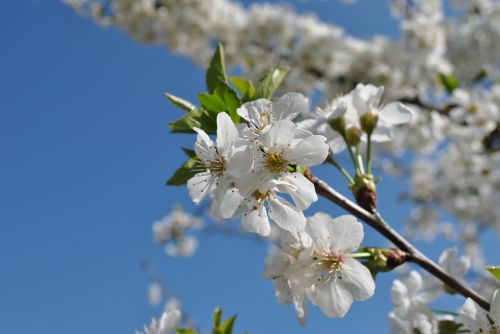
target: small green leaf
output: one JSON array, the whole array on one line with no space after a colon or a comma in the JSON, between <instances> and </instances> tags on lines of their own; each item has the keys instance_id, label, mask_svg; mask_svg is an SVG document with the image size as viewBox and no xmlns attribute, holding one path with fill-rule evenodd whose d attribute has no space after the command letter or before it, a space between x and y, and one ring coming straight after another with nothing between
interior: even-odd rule
<instances>
[{"instance_id":1,"label":"small green leaf","mask_svg":"<svg viewBox=\"0 0 500 334\"><path fill-rule=\"evenodd\" d=\"M215 115L221 112L227 112L233 121L238 124L240 119L236 111L241 105L241 101L238 96L236 92L230 87L225 84L217 87L213 94L200 93L198 96L200 104L204 107L203 108L211 112Z\"/></svg>"},{"instance_id":2,"label":"small green leaf","mask_svg":"<svg viewBox=\"0 0 500 334\"><path fill-rule=\"evenodd\" d=\"M174 174L166 183L167 185L174 186L178 186L186 184L188 180L198 173L194 170L200 162L194 158L189 158Z\"/></svg>"},{"instance_id":3,"label":"small green leaf","mask_svg":"<svg viewBox=\"0 0 500 334\"><path fill-rule=\"evenodd\" d=\"M457 78L454 74L450 74L438 73L438 80L443 86L445 88L447 92L451 94L455 89L459 88L460 84L459 80Z\"/></svg>"},{"instance_id":4,"label":"small green leaf","mask_svg":"<svg viewBox=\"0 0 500 334\"><path fill-rule=\"evenodd\" d=\"M500 266L490 266L485 269L490 272L496 279L500 281Z\"/></svg>"},{"instance_id":5,"label":"small green leaf","mask_svg":"<svg viewBox=\"0 0 500 334\"><path fill-rule=\"evenodd\" d=\"M183 152L190 158L196 158L196 154L195 151L187 148L182 148Z\"/></svg>"},{"instance_id":6,"label":"small green leaf","mask_svg":"<svg viewBox=\"0 0 500 334\"><path fill-rule=\"evenodd\" d=\"M243 77L239 77L233 76L229 78L230 81L236 88L240 93L243 101L251 101L255 95L255 89L253 83L249 80Z\"/></svg>"},{"instance_id":7,"label":"small green leaf","mask_svg":"<svg viewBox=\"0 0 500 334\"><path fill-rule=\"evenodd\" d=\"M177 328L176 331L177 334L197 334L197 331L193 329L189 328Z\"/></svg>"},{"instance_id":8,"label":"small green leaf","mask_svg":"<svg viewBox=\"0 0 500 334\"><path fill-rule=\"evenodd\" d=\"M236 92L232 88L227 85L217 87L215 94L219 96L225 103L225 112L226 110L234 123L239 123L240 118L238 114L237 115L237 110L242 104Z\"/></svg>"},{"instance_id":9,"label":"small green leaf","mask_svg":"<svg viewBox=\"0 0 500 334\"><path fill-rule=\"evenodd\" d=\"M195 107L192 103L181 98L168 93L165 93L165 96L169 99L171 103L180 108L188 112L192 111L192 110L196 109L196 105Z\"/></svg>"},{"instance_id":10,"label":"small green leaf","mask_svg":"<svg viewBox=\"0 0 500 334\"><path fill-rule=\"evenodd\" d=\"M214 328L218 328L220 324L222 315L222 309L218 307L218 308L215 309L213 316L213 323Z\"/></svg>"},{"instance_id":11,"label":"small green leaf","mask_svg":"<svg viewBox=\"0 0 500 334\"><path fill-rule=\"evenodd\" d=\"M232 334L235 321L237 317L237 315L235 315L222 323L219 327L219 331L223 334Z\"/></svg>"},{"instance_id":12,"label":"small green leaf","mask_svg":"<svg viewBox=\"0 0 500 334\"><path fill-rule=\"evenodd\" d=\"M198 108L193 110L178 120L170 123L169 124L173 133L192 133L194 132L193 128L196 127L202 129L206 132L210 134L215 134L217 128L216 121L216 117L207 111L200 108Z\"/></svg>"},{"instance_id":13,"label":"small green leaf","mask_svg":"<svg viewBox=\"0 0 500 334\"><path fill-rule=\"evenodd\" d=\"M276 66L267 72L260 81L258 87L257 85L256 92L254 98L256 99L260 98L264 98L271 99L274 93L285 77L289 70L289 68L284 66Z\"/></svg>"},{"instance_id":14,"label":"small green leaf","mask_svg":"<svg viewBox=\"0 0 500 334\"><path fill-rule=\"evenodd\" d=\"M227 84L227 81L225 69L225 58L224 53L223 46L219 43L215 52L211 60L208 68L206 74L206 82L207 88L210 93L213 93L218 86L223 84Z\"/></svg>"},{"instance_id":15,"label":"small green leaf","mask_svg":"<svg viewBox=\"0 0 500 334\"><path fill-rule=\"evenodd\" d=\"M226 106L225 102L219 95L213 94L213 95L206 93L201 93L197 95L200 103L204 109L213 113L216 114L220 112L226 111Z\"/></svg>"}]
</instances>

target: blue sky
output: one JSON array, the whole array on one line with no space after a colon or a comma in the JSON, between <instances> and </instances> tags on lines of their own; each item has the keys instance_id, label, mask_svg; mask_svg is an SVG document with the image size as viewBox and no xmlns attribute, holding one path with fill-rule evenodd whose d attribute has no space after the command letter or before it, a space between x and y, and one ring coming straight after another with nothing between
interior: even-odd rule
<instances>
[{"instance_id":1,"label":"blue sky","mask_svg":"<svg viewBox=\"0 0 500 334\"><path fill-rule=\"evenodd\" d=\"M193 136L170 135L167 124L182 114L167 103L162 93L167 91L194 101L197 93L204 90L204 71L187 59L171 53L160 46L141 45L116 29L103 29L78 16L58 1L38 1L18 0L0 2L0 262L0 333L131 333L162 311L148 306L145 292L148 280L138 263L143 257L149 258L166 279L169 288L181 298L185 308L198 322L201 328L208 329L212 310L220 304L227 314L238 313L237 332L264 333L357 333L378 327L377 332L386 332L386 316L390 307L388 290L394 275L383 275L377 281L377 296L365 303L356 303L344 320L331 320L314 310L307 327L301 328L294 317L293 309L276 303L272 284L260 278L267 249L254 241L213 236L203 238L198 253L191 259L171 259L152 241L151 222L164 216L175 202L193 209L185 188L166 188L163 183L183 161L179 146L192 146ZM308 8L320 14L323 19L337 22L356 36L370 36L376 33L397 35L397 25L387 14L386 1L360 0L360 4L350 7L331 1L292 2L302 8ZM408 205L396 205L392 199L401 191L403 184L381 188L381 209L390 221L403 221L408 211ZM379 245L385 242L372 231L367 229L366 244ZM323 169L319 172L337 184L343 184L335 171ZM323 209L335 215L342 212L321 201L314 210ZM436 257L445 243L430 249L429 253Z\"/></svg>"}]
</instances>

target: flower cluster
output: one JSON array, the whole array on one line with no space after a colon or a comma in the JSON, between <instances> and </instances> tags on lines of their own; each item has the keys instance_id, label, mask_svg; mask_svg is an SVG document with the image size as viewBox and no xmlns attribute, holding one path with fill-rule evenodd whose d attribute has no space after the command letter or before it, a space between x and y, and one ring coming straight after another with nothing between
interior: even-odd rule
<instances>
[{"instance_id":1,"label":"flower cluster","mask_svg":"<svg viewBox=\"0 0 500 334\"><path fill-rule=\"evenodd\" d=\"M169 214L160 220L153 223L152 228L155 241L160 244L164 245L164 250L168 255L176 257L191 256L196 250L198 246L198 241L194 236L186 234L191 230L199 230L202 226L202 222L200 218L192 215L180 208L174 208Z\"/></svg>"},{"instance_id":2,"label":"flower cluster","mask_svg":"<svg viewBox=\"0 0 500 334\"><path fill-rule=\"evenodd\" d=\"M367 85L359 84L348 94L338 97L324 108L318 108L314 114L310 115L303 115L309 118L303 122L303 126L315 132L321 133L327 138L330 149L334 154L340 153L348 146L357 146L362 140L365 144L367 140L367 135L371 136L371 140L375 142L385 142L391 139L396 125L404 124L411 121L413 113L408 107L396 101L382 106L382 96L384 92L384 87L376 87L370 84Z\"/></svg>"},{"instance_id":3,"label":"flower cluster","mask_svg":"<svg viewBox=\"0 0 500 334\"><path fill-rule=\"evenodd\" d=\"M203 130L194 128L198 134L195 149L199 162L197 168L198 173L187 182L190 195L195 203L200 203L206 196L210 196L212 203L210 211L213 217L227 219L242 216L242 224L246 230L267 236L271 233L270 219L282 228L293 233L301 232L305 227L306 219L303 213L317 198L314 186L298 169L311 167L322 163L328 155L328 146L324 137L299 128L292 120L309 105L307 99L301 95L291 93L283 96L274 103L264 98L245 104L238 109L238 113L248 125L236 126L227 113L219 113L217 117L217 138L214 143ZM292 202L286 199L283 195L290 196Z\"/></svg>"},{"instance_id":4,"label":"flower cluster","mask_svg":"<svg viewBox=\"0 0 500 334\"><path fill-rule=\"evenodd\" d=\"M276 291L276 296L281 304L294 304L299 321L304 325L307 319L307 299L321 309L323 313L330 317L342 317L346 314L354 300L365 301L374 294L375 286L370 270L353 257L353 253L359 248L364 236L362 225L353 216L342 216L334 219L325 213L317 213L313 216L308 218L306 227L304 232L296 234L283 232L279 241L280 248L267 257L264 277L273 280Z\"/></svg>"},{"instance_id":5,"label":"flower cluster","mask_svg":"<svg viewBox=\"0 0 500 334\"><path fill-rule=\"evenodd\" d=\"M455 292L433 276L427 274L423 277L419 272L412 270L401 278L394 281L391 290L392 299L395 307L389 314L389 323L392 333L397 334L410 334L416 332L430 334L439 333L440 326L443 327L449 322L455 320L452 317L435 314L428 304L434 301L441 294L445 292L453 294ZM438 262L444 270L454 278L459 279L465 276L469 269L470 265L470 257L464 256L457 258L457 248L451 248L443 252Z\"/></svg>"}]
</instances>

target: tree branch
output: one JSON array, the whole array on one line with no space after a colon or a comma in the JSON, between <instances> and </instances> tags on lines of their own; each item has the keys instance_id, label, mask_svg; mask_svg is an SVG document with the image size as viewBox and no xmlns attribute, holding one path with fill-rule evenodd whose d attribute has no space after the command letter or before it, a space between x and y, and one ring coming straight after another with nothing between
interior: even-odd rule
<instances>
[{"instance_id":1,"label":"tree branch","mask_svg":"<svg viewBox=\"0 0 500 334\"><path fill-rule=\"evenodd\" d=\"M438 265L418 250L407 240L396 231L381 217L379 213L370 213L332 188L325 182L317 178L309 171L304 174L315 186L317 193L346 210L369 225L393 243L397 247L401 250L408 253L408 260L415 263L440 280L445 284L460 294L473 300L485 310L490 310L490 303L477 293L464 284L465 283L451 276Z\"/></svg>"}]
</instances>

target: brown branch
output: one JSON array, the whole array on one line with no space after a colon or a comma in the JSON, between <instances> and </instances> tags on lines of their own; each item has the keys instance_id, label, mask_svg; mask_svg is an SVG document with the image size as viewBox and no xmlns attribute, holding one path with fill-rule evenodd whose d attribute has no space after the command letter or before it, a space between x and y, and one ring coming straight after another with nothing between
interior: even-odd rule
<instances>
[{"instance_id":1,"label":"brown branch","mask_svg":"<svg viewBox=\"0 0 500 334\"><path fill-rule=\"evenodd\" d=\"M317 178L310 171L304 174L315 186L317 193L346 210L369 225L393 243L397 247L401 250L408 253L408 260L415 263L439 279L448 286L464 296L472 299L485 310L490 310L490 303L477 293L464 284L465 283L451 276L438 265L418 250L407 240L396 231L377 213L370 213L332 188L325 182Z\"/></svg>"},{"instance_id":2,"label":"brown branch","mask_svg":"<svg viewBox=\"0 0 500 334\"><path fill-rule=\"evenodd\" d=\"M433 110L443 115L448 116L450 111L458 105L454 104L451 104L435 105L428 102L424 101L418 97L404 97L398 100L402 103L408 104L412 104L424 109Z\"/></svg>"}]
</instances>

